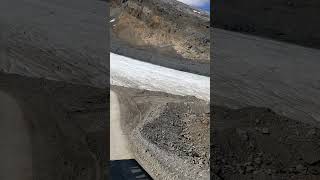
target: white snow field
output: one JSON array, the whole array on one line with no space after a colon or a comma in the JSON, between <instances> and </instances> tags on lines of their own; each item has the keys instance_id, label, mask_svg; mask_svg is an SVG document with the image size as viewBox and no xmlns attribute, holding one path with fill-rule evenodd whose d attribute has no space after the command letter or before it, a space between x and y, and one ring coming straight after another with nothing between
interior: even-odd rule
<instances>
[{"instance_id":1,"label":"white snow field","mask_svg":"<svg viewBox=\"0 0 320 180\"><path fill-rule=\"evenodd\" d=\"M199 75L171 69L156 65L139 61L131 58L111 53L110 52L110 74L111 78L110 81L111 85L114 85L147 90L154 91L159 91L177 95L181 95L186 96L186 95L193 96L208 101L210 100L210 78L208 77Z\"/></svg>"}]
</instances>

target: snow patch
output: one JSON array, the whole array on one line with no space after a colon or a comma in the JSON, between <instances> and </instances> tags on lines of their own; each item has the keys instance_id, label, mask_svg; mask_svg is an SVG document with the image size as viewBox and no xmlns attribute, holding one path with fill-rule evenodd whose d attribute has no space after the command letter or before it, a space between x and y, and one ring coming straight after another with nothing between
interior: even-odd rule
<instances>
[{"instance_id":1,"label":"snow patch","mask_svg":"<svg viewBox=\"0 0 320 180\"><path fill-rule=\"evenodd\" d=\"M208 77L190 73L176 70L140 61L131 58L115 54L110 52L110 77L111 75L110 83L114 85L147 90L154 91L159 91L177 95L184 95L194 96L200 99L208 101L210 100L210 78Z\"/></svg>"}]
</instances>

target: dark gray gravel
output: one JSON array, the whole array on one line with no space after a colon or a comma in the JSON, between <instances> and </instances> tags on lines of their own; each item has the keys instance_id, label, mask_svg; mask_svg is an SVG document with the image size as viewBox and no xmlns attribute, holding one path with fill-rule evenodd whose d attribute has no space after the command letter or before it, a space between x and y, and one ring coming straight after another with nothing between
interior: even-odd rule
<instances>
[{"instance_id":1,"label":"dark gray gravel","mask_svg":"<svg viewBox=\"0 0 320 180\"><path fill-rule=\"evenodd\" d=\"M213 160L212 169L214 173L222 179L233 179L237 177L240 179L292 179L296 180L301 179L316 179L320 178L320 129L312 125L304 123L281 116L266 108L249 107L240 109L232 109L216 106L213 114L214 118L214 126L211 135L213 137L211 147Z\"/></svg>"}]
</instances>

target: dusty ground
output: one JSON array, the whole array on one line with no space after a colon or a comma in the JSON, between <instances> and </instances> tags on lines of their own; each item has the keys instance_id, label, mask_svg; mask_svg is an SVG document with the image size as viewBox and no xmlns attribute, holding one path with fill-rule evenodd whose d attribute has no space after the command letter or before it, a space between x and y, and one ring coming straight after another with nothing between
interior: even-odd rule
<instances>
[{"instance_id":1,"label":"dusty ground","mask_svg":"<svg viewBox=\"0 0 320 180\"><path fill-rule=\"evenodd\" d=\"M154 92L142 90L138 90L120 87L113 87L112 90L118 94L121 112L121 119L122 127L128 134L131 149L136 159L154 179L209 179L209 160L210 156L209 149L209 104L204 101L191 97L176 96L160 92Z\"/></svg>"},{"instance_id":2,"label":"dusty ground","mask_svg":"<svg viewBox=\"0 0 320 180\"><path fill-rule=\"evenodd\" d=\"M110 142L110 161L119 160L127 159L125 160L131 159L133 158L132 154L129 149L129 145L127 136L128 134L122 130L121 126L120 107L118 98L116 93L112 91L110 91L110 138L109 136Z\"/></svg>"}]
</instances>

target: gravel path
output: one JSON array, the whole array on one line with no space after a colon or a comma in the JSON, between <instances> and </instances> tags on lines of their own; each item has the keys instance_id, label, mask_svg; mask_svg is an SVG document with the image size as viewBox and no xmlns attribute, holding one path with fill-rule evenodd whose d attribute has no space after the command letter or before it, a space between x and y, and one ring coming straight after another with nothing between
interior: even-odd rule
<instances>
[{"instance_id":1,"label":"gravel path","mask_svg":"<svg viewBox=\"0 0 320 180\"><path fill-rule=\"evenodd\" d=\"M110 160L111 160L132 159L133 157L129 149L129 146L126 134L125 135L122 129L121 130L120 115L120 111L118 98L115 92L111 91L110 94Z\"/></svg>"}]
</instances>

